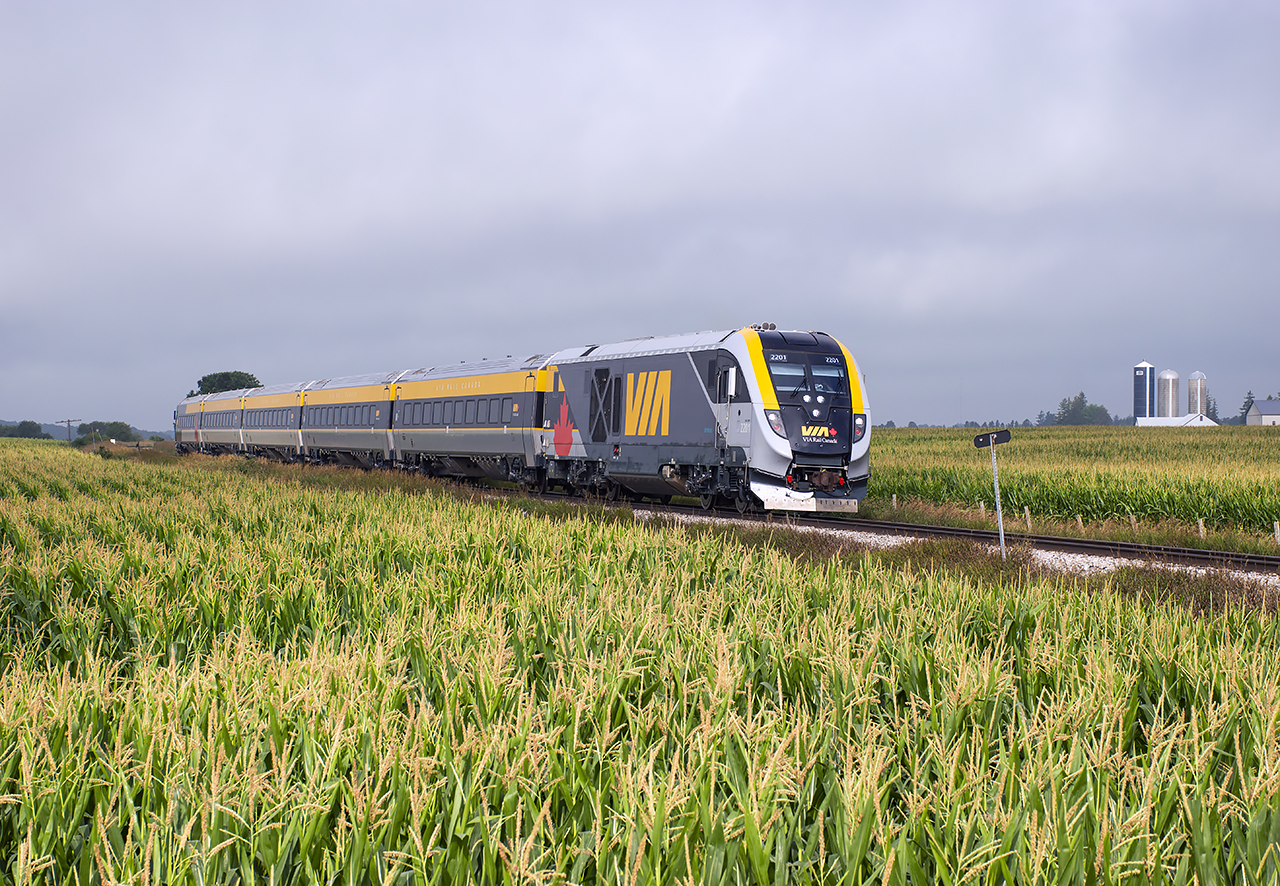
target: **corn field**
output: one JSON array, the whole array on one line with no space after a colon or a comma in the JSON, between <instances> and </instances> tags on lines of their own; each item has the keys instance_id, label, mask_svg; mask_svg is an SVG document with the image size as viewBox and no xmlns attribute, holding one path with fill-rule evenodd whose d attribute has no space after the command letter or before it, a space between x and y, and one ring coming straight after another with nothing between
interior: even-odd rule
<instances>
[{"instance_id":1,"label":"corn field","mask_svg":"<svg viewBox=\"0 0 1280 886\"><path fill-rule=\"evenodd\" d=\"M1068 521L1080 514L1085 521L1127 520L1129 515L1146 520L1174 520L1192 524L1202 518L1209 527L1270 532L1280 516L1280 434L1263 427L1224 427L1208 429L1083 427L1013 429L1011 442L998 447L1001 497L1005 508L1020 514L1027 507L1033 516ZM880 499L916 497L931 502L973 505L981 501L994 508L990 453L972 446L972 429L898 429L876 431L869 496Z\"/></svg>"},{"instance_id":2,"label":"corn field","mask_svg":"<svg viewBox=\"0 0 1280 886\"><path fill-rule=\"evenodd\" d=\"M105 460L50 444L0 442L0 883L466 883L1265 883L1277 880L1280 843L1280 630L1270 614L1238 608L1200 619L1174 606L1141 607L1107 592L1032 577L1000 588L859 555L813 563L627 519L544 519L514 503L478 504L428 490L343 491L263 478L253 464L195 459L168 466Z\"/></svg>"}]
</instances>

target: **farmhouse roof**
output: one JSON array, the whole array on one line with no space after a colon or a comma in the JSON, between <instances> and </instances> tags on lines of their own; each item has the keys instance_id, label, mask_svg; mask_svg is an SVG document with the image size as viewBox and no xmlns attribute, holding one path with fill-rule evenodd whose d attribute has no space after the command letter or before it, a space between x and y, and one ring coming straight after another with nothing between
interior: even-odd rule
<instances>
[{"instance_id":1,"label":"farmhouse roof","mask_svg":"<svg viewBox=\"0 0 1280 886\"><path fill-rule=\"evenodd\" d=\"M1252 409L1256 409L1260 415L1280 415L1280 399L1274 400L1269 400L1262 399L1253 401Z\"/></svg>"}]
</instances>

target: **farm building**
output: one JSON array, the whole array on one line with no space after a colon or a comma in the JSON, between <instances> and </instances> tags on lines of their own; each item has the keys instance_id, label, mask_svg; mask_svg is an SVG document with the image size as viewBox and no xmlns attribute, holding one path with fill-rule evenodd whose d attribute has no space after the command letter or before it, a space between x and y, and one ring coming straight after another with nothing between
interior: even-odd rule
<instances>
[{"instance_id":1,"label":"farm building","mask_svg":"<svg viewBox=\"0 0 1280 886\"><path fill-rule=\"evenodd\" d=\"M1280 400L1255 400L1246 415L1246 425L1280 425Z\"/></svg>"},{"instance_id":2,"label":"farm building","mask_svg":"<svg viewBox=\"0 0 1280 886\"><path fill-rule=\"evenodd\" d=\"M1217 427L1218 423L1202 414L1191 414L1179 416L1165 416L1149 418L1136 418L1136 424L1140 427Z\"/></svg>"}]
</instances>

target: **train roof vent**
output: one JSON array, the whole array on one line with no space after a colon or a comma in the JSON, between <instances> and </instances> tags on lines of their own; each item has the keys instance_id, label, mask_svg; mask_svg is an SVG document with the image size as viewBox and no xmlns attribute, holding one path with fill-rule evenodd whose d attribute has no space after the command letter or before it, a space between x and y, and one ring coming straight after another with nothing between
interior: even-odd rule
<instances>
[{"instance_id":1,"label":"train roof vent","mask_svg":"<svg viewBox=\"0 0 1280 886\"><path fill-rule=\"evenodd\" d=\"M780 333L787 344L796 345L804 345L813 346L817 344L817 340L815 336L806 332L797 332L793 331L789 332Z\"/></svg>"}]
</instances>

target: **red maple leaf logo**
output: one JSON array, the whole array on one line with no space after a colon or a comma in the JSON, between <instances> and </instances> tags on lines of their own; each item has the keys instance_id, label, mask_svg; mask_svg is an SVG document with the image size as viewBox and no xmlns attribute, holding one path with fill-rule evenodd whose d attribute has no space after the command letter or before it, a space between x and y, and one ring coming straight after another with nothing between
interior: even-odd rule
<instances>
[{"instance_id":1,"label":"red maple leaf logo","mask_svg":"<svg viewBox=\"0 0 1280 886\"><path fill-rule=\"evenodd\" d=\"M566 397L560 408L560 419L554 426L553 444L557 455L562 456L569 456L572 447L574 426L570 423L568 414L569 408Z\"/></svg>"}]
</instances>

